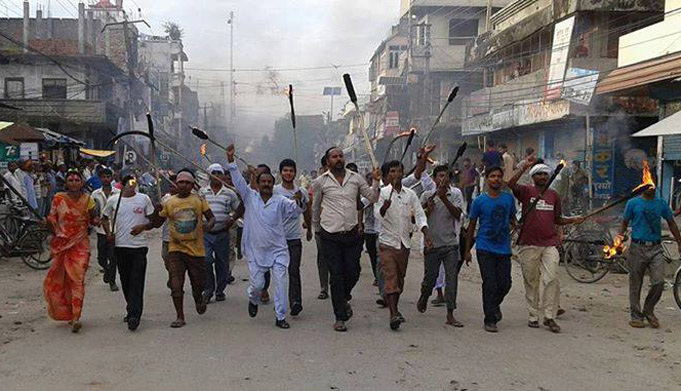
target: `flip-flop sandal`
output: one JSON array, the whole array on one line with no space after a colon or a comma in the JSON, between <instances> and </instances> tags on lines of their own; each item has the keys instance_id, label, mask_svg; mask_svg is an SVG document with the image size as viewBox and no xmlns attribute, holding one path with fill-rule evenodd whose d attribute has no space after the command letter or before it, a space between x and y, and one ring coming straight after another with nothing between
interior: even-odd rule
<instances>
[{"instance_id":1,"label":"flip-flop sandal","mask_svg":"<svg viewBox=\"0 0 681 391\"><path fill-rule=\"evenodd\" d=\"M328 299L329 296L327 292L321 292L318 296L317 298L320 300L324 300Z\"/></svg>"},{"instance_id":2,"label":"flip-flop sandal","mask_svg":"<svg viewBox=\"0 0 681 391\"><path fill-rule=\"evenodd\" d=\"M201 295L201 297L197 303L196 301L196 310L199 315L201 315L205 313L207 309L208 297L208 296L204 291Z\"/></svg>"},{"instance_id":3,"label":"flip-flop sandal","mask_svg":"<svg viewBox=\"0 0 681 391\"><path fill-rule=\"evenodd\" d=\"M344 325L336 325L335 327L334 325L334 330L338 332L345 332L347 331L347 327Z\"/></svg>"},{"instance_id":4,"label":"flip-flop sandal","mask_svg":"<svg viewBox=\"0 0 681 391\"><path fill-rule=\"evenodd\" d=\"M174 321L170 324L171 329L172 328L180 328L186 325L186 322L178 320Z\"/></svg>"}]
</instances>

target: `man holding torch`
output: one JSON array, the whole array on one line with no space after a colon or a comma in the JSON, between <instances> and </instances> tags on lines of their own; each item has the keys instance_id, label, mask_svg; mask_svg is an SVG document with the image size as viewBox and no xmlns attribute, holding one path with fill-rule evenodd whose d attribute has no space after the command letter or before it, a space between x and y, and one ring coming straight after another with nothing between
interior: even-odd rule
<instances>
[{"instance_id":1,"label":"man holding torch","mask_svg":"<svg viewBox=\"0 0 681 391\"><path fill-rule=\"evenodd\" d=\"M627 202L619 234L620 242L630 222L632 226L631 243L628 256L629 274L629 291L631 319L629 325L635 328L645 328L644 320L648 321L651 328L660 328L660 323L654 313L655 306L660 299L664 289L664 269L663 250L661 246L661 218L665 219L679 247L679 251L681 254L681 236L670 207L662 198L656 197L654 185L648 187L639 197L633 198ZM643 279L647 270L650 276L650 288L641 311L640 298Z\"/></svg>"},{"instance_id":2,"label":"man holding torch","mask_svg":"<svg viewBox=\"0 0 681 391\"><path fill-rule=\"evenodd\" d=\"M561 199L557 192L549 188L552 181L563 167L559 165L554 172L547 164L537 163L536 155L531 155L521 163L518 170L508 182L509 187L522 205L522 217L518 243L518 256L523 276L529 315L528 327L538 328L540 315L544 318L543 325L556 334L560 332L560 326L555 322L560 292L557 272L560 258L557 247L560 243L556 226L581 223L585 220L581 216L569 218L562 216ZM522 185L517 182L530 167L530 176L534 185Z\"/></svg>"}]
</instances>

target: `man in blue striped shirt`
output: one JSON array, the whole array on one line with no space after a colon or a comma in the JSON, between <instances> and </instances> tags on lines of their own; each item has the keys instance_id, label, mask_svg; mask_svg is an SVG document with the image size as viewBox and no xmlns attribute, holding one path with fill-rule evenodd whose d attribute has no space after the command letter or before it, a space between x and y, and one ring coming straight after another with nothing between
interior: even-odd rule
<instances>
[{"instance_id":1,"label":"man in blue striped shirt","mask_svg":"<svg viewBox=\"0 0 681 391\"><path fill-rule=\"evenodd\" d=\"M207 171L212 174L209 185L200 189L200 196L206 199L215 217L215 224L212 230L204 233L206 280L204 289L210 302L214 294L216 301L225 301L224 291L228 283L229 269L229 259L233 250L230 247L229 230L235 222L233 215L240 203L239 199L235 192L224 186L219 179L225 180L225 173L223 167L218 164L212 164Z\"/></svg>"}]
</instances>

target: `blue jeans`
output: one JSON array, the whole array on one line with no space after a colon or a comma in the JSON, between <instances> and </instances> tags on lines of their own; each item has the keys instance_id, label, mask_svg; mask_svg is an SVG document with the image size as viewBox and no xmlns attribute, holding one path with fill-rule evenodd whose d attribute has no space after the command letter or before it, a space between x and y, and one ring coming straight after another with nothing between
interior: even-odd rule
<instances>
[{"instance_id":1,"label":"blue jeans","mask_svg":"<svg viewBox=\"0 0 681 391\"><path fill-rule=\"evenodd\" d=\"M206 232L204 235L204 242L206 254L205 259L205 265L206 275L204 291L210 296L217 295L223 295L227 285L227 281L229 273L229 259L230 255L229 242L229 236L228 232L210 233Z\"/></svg>"}]
</instances>

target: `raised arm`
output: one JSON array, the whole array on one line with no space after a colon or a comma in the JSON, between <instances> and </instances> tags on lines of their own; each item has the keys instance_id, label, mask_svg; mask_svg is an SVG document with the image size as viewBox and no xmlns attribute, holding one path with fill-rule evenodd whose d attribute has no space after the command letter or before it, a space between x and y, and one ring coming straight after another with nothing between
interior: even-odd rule
<instances>
[{"instance_id":1,"label":"raised arm","mask_svg":"<svg viewBox=\"0 0 681 391\"><path fill-rule=\"evenodd\" d=\"M507 184L515 193L517 183L525 172L537 162L536 155L533 154L519 164L518 169L510 180Z\"/></svg>"},{"instance_id":2,"label":"raised arm","mask_svg":"<svg viewBox=\"0 0 681 391\"><path fill-rule=\"evenodd\" d=\"M229 163L227 167L230 172L231 177L236 189L238 193L244 201L249 197L251 193L251 189L239 170L237 165L235 161L235 149L233 144L230 144L227 148L227 158Z\"/></svg>"},{"instance_id":3,"label":"raised arm","mask_svg":"<svg viewBox=\"0 0 681 391\"><path fill-rule=\"evenodd\" d=\"M373 182L370 188L366 181L360 178L359 189L360 195L364 197L373 203L378 201L379 195L381 174L380 169L376 168L372 174L373 178Z\"/></svg>"}]
</instances>

